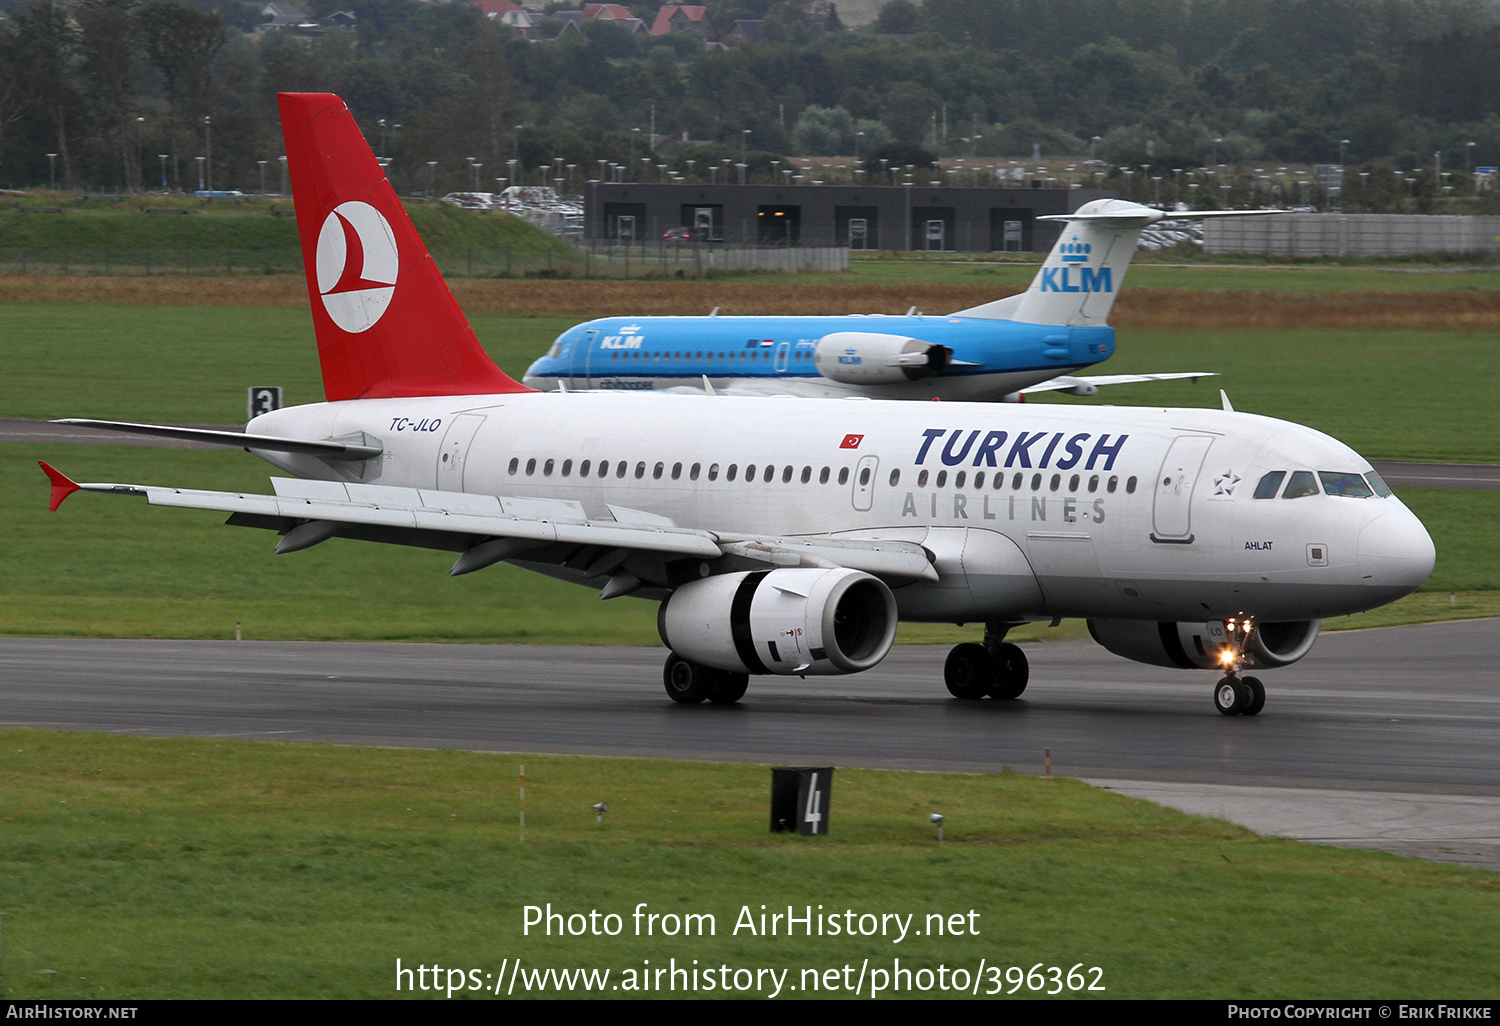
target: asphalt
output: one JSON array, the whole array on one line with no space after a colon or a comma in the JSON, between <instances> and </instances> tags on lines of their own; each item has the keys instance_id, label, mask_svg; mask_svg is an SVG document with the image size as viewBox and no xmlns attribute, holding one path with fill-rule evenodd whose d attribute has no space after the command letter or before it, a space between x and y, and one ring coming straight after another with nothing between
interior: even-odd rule
<instances>
[{"instance_id":1,"label":"asphalt","mask_svg":"<svg viewBox=\"0 0 1500 1026\"><path fill-rule=\"evenodd\" d=\"M1450 860L1500 870L1500 690L1492 670L1500 654L1500 620L1325 634L1309 657L1290 668L1262 673L1270 697L1260 717L1221 717L1211 704L1212 674L1162 670L1122 660L1085 641L1028 646L1033 682L1018 702L959 702L941 684L944 648L901 645L877 669L856 676L814 679L755 678L744 701L735 707L674 706L661 688L661 649L509 646L0 639L0 723L162 736L205 736L386 745L979 772L1044 772L1077 777L1193 812L1221 816L1262 832Z\"/></svg>"}]
</instances>

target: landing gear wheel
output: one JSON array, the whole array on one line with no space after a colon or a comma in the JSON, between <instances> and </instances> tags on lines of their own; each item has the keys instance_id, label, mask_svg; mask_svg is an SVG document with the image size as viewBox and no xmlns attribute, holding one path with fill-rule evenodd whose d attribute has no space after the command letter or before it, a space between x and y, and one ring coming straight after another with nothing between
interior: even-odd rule
<instances>
[{"instance_id":1,"label":"landing gear wheel","mask_svg":"<svg viewBox=\"0 0 1500 1026\"><path fill-rule=\"evenodd\" d=\"M665 690L672 700L682 704L697 704L710 697L714 685L718 680L719 672L705 666L684 659L672 652L666 660L663 673Z\"/></svg>"},{"instance_id":2,"label":"landing gear wheel","mask_svg":"<svg viewBox=\"0 0 1500 1026\"><path fill-rule=\"evenodd\" d=\"M1258 678L1251 676L1240 677L1240 684L1248 690L1248 700L1240 714L1247 716L1257 715L1264 707L1266 696L1265 688Z\"/></svg>"},{"instance_id":3,"label":"landing gear wheel","mask_svg":"<svg viewBox=\"0 0 1500 1026\"><path fill-rule=\"evenodd\" d=\"M1002 700L1010 700L1018 698L1025 691L1029 678L1029 664L1023 651L1015 644L1001 643L990 653L995 666L995 673L987 692L991 698Z\"/></svg>"},{"instance_id":4,"label":"landing gear wheel","mask_svg":"<svg viewBox=\"0 0 1500 1026\"><path fill-rule=\"evenodd\" d=\"M737 673L722 671L710 671L717 672L717 679L713 681L707 696L710 702L721 705L729 705L738 702L747 691L749 675L745 673Z\"/></svg>"},{"instance_id":5,"label":"landing gear wheel","mask_svg":"<svg viewBox=\"0 0 1500 1026\"><path fill-rule=\"evenodd\" d=\"M966 700L977 700L983 698L996 678L996 662L982 645L975 643L963 643L952 649L945 663L944 677L947 688L954 697Z\"/></svg>"},{"instance_id":6,"label":"landing gear wheel","mask_svg":"<svg viewBox=\"0 0 1500 1026\"><path fill-rule=\"evenodd\" d=\"M1214 688L1214 704L1221 715L1232 716L1240 714L1248 704L1251 697L1250 690L1237 678L1225 676Z\"/></svg>"}]
</instances>

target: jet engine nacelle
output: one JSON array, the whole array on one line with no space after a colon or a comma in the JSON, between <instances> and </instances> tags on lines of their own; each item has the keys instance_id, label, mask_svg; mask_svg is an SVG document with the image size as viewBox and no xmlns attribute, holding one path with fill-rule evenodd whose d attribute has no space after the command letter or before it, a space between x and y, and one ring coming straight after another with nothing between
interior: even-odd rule
<instances>
[{"instance_id":1,"label":"jet engine nacelle","mask_svg":"<svg viewBox=\"0 0 1500 1026\"><path fill-rule=\"evenodd\" d=\"M860 332L835 332L820 338L814 349L814 363L820 374L827 379L850 384L896 384L913 381L939 373L950 365L952 349L907 336Z\"/></svg>"},{"instance_id":2,"label":"jet engine nacelle","mask_svg":"<svg viewBox=\"0 0 1500 1026\"><path fill-rule=\"evenodd\" d=\"M758 674L837 675L867 670L883 660L894 640L898 613L893 595L882 581L864 572L841 568L789 568L719 575L684 584L661 605L657 624L663 641L682 658L725 671Z\"/></svg>"},{"instance_id":3,"label":"jet engine nacelle","mask_svg":"<svg viewBox=\"0 0 1500 1026\"><path fill-rule=\"evenodd\" d=\"M1088 620L1088 628L1093 639L1112 653L1141 663L1176 668L1222 669L1224 665L1220 656L1229 642L1222 620L1203 623L1181 623L1126 620ZM1280 667L1298 661L1310 651L1319 633L1320 620L1258 623L1245 649L1243 665L1264 668Z\"/></svg>"}]
</instances>

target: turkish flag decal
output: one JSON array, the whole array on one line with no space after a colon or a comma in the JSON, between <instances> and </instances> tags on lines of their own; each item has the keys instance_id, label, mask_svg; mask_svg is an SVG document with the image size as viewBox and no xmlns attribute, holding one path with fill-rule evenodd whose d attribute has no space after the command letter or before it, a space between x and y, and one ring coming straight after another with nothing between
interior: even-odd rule
<instances>
[{"instance_id":1,"label":"turkish flag decal","mask_svg":"<svg viewBox=\"0 0 1500 1026\"><path fill-rule=\"evenodd\" d=\"M840 444L839 448L844 449L858 449L864 436L861 434L846 434Z\"/></svg>"}]
</instances>

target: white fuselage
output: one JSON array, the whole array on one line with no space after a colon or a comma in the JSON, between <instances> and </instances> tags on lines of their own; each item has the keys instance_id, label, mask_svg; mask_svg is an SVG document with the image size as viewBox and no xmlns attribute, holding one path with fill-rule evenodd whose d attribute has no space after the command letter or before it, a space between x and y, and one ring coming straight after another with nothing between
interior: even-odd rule
<instances>
[{"instance_id":1,"label":"white fuselage","mask_svg":"<svg viewBox=\"0 0 1500 1026\"><path fill-rule=\"evenodd\" d=\"M251 431L313 439L347 439L360 433L386 452L357 478L365 483L581 502L591 516L611 516L610 506L651 511L684 527L749 535L832 535L914 541L931 551L941 580L895 587L901 619L970 621L1076 616L1168 621L1250 615L1263 620L1313 619L1372 608L1414 590L1432 571L1433 544L1419 521L1394 496L1355 498L1319 493L1296 499L1253 499L1256 482L1272 470L1368 473L1371 466L1352 449L1313 429L1254 415L1200 409L1088 408L610 393L508 395L346 401L283 409L255 419ZM351 479L318 458L258 453L301 477Z\"/></svg>"}]
</instances>

